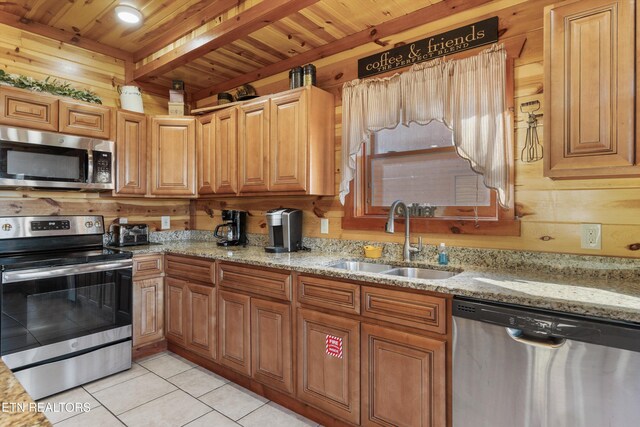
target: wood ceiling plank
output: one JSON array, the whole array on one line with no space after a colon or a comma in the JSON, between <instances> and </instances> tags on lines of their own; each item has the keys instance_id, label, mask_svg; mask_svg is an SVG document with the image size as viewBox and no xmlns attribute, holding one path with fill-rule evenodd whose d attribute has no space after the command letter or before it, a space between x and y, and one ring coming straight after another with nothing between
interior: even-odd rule
<instances>
[{"instance_id":1,"label":"wood ceiling plank","mask_svg":"<svg viewBox=\"0 0 640 427\"><path fill-rule=\"evenodd\" d=\"M230 43L297 11L317 2L319 0L270 0L258 4L238 15L232 20L225 21L211 30L142 66L136 69L134 73L135 80L146 80L161 75L209 52Z\"/></svg>"},{"instance_id":2,"label":"wood ceiling plank","mask_svg":"<svg viewBox=\"0 0 640 427\"><path fill-rule=\"evenodd\" d=\"M231 45L237 45L241 47L245 43L256 48L260 52L274 58L270 63L274 62L276 60L282 60L287 59L290 57L279 50L275 48L271 45L263 42L252 36L248 36L243 39L235 42Z\"/></svg>"},{"instance_id":3,"label":"wood ceiling plank","mask_svg":"<svg viewBox=\"0 0 640 427\"><path fill-rule=\"evenodd\" d=\"M361 31L345 37L335 42L324 45L255 71L235 78L224 83L204 89L194 93L194 99L199 100L234 87L276 74L287 70L295 66L299 66L344 51L409 29L414 27L438 20L459 12L473 8L491 1L492 0L447 0L415 11L411 13L382 23L369 29Z\"/></svg>"},{"instance_id":4,"label":"wood ceiling plank","mask_svg":"<svg viewBox=\"0 0 640 427\"><path fill-rule=\"evenodd\" d=\"M202 25L230 9L239 5L243 0L220 0L213 2L209 0L202 0L202 1L190 7L169 22L164 23L149 31L138 41L143 42L147 40L151 41L138 50L134 54L134 61L139 61L182 37Z\"/></svg>"},{"instance_id":5,"label":"wood ceiling plank","mask_svg":"<svg viewBox=\"0 0 640 427\"><path fill-rule=\"evenodd\" d=\"M126 61L132 61L134 56L130 53L120 49L108 46L90 39L62 30L24 18L1 11L0 12L0 23L50 38L74 46L79 47Z\"/></svg>"},{"instance_id":6,"label":"wood ceiling plank","mask_svg":"<svg viewBox=\"0 0 640 427\"><path fill-rule=\"evenodd\" d=\"M322 40L327 43L335 42L338 39L325 30L324 26L316 24L316 23L307 17L301 12L297 12L290 17L295 23L313 34L318 38Z\"/></svg>"}]
</instances>

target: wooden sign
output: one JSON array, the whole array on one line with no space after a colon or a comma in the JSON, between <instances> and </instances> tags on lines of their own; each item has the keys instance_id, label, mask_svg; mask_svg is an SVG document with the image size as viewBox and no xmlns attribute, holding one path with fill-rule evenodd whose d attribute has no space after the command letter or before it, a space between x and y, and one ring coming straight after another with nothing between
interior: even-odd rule
<instances>
[{"instance_id":1,"label":"wooden sign","mask_svg":"<svg viewBox=\"0 0 640 427\"><path fill-rule=\"evenodd\" d=\"M358 60L358 79L386 72L403 67L471 49L477 47L498 42L498 16L430 37L377 54L362 58Z\"/></svg>"}]
</instances>

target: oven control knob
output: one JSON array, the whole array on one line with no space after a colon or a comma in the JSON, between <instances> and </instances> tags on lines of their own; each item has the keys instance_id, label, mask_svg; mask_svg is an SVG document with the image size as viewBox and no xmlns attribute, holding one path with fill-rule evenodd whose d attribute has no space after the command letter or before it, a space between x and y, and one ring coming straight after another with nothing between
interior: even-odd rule
<instances>
[{"instance_id":1,"label":"oven control knob","mask_svg":"<svg viewBox=\"0 0 640 427\"><path fill-rule=\"evenodd\" d=\"M2 230L7 232L12 230L11 229L13 228L11 224L6 223L2 225Z\"/></svg>"},{"instance_id":2,"label":"oven control knob","mask_svg":"<svg viewBox=\"0 0 640 427\"><path fill-rule=\"evenodd\" d=\"M85 227L87 228L91 228L95 225L94 224L92 221L88 221L85 223Z\"/></svg>"}]
</instances>

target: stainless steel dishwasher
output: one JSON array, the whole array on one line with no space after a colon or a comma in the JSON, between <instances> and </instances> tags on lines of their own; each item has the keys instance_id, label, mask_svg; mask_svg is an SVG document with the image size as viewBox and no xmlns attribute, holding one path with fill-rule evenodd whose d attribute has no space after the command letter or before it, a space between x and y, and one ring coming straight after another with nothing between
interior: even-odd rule
<instances>
[{"instance_id":1,"label":"stainless steel dishwasher","mask_svg":"<svg viewBox=\"0 0 640 427\"><path fill-rule=\"evenodd\" d=\"M608 322L556 312L456 298L453 305L453 427L636 427L640 425L640 325L620 322Z\"/></svg>"}]
</instances>

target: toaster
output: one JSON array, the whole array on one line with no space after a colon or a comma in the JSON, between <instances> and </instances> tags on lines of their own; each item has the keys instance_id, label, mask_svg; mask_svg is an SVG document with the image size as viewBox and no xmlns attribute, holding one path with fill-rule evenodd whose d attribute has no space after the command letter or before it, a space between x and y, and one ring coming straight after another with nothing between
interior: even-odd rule
<instances>
[{"instance_id":1,"label":"toaster","mask_svg":"<svg viewBox=\"0 0 640 427\"><path fill-rule=\"evenodd\" d=\"M148 224L113 224L112 238L111 240L113 245L120 246L127 246L147 244L149 243L148 238Z\"/></svg>"}]
</instances>

